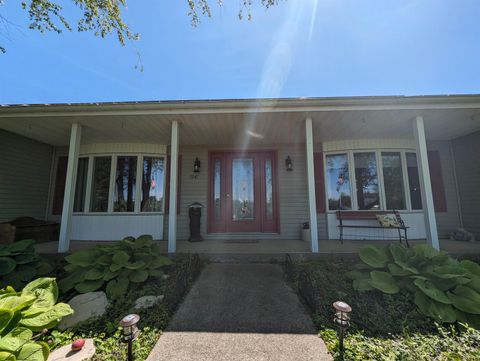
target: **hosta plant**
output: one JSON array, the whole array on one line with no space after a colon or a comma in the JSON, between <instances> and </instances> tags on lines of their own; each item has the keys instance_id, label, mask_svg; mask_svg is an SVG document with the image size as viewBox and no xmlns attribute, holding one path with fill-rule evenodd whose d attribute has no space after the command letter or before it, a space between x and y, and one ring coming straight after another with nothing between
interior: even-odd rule
<instances>
[{"instance_id":1,"label":"hosta plant","mask_svg":"<svg viewBox=\"0 0 480 361\"><path fill-rule=\"evenodd\" d=\"M150 277L159 277L163 275L163 268L172 263L170 259L162 255L160 247L154 243L151 235L144 235L137 238L128 237L114 245L99 245L90 249L76 252L66 257L67 264L64 269L67 273L66 277L58 282L61 292L67 292L73 289L80 294L105 289L109 298L121 297L128 289L131 284L143 283Z\"/></svg>"},{"instance_id":2,"label":"hosta plant","mask_svg":"<svg viewBox=\"0 0 480 361\"><path fill-rule=\"evenodd\" d=\"M62 318L73 313L69 305L62 303L57 303L58 293L58 288L54 278L38 278L25 286L21 292L16 292L13 287L9 286L4 289L0 290L0 360L17 361L43 361L47 359L49 354L48 344L34 340L40 336L49 329L55 327Z\"/></svg>"},{"instance_id":3,"label":"hosta plant","mask_svg":"<svg viewBox=\"0 0 480 361\"><path fill-rule=\"evenodd\" d=\"M35 253L34 244L34 240L28 239L5 245L0 245L0 288L5 287L8 285L18 289L22 288L25 284L37 277L48 275L53 269L49 263L42 259L39 255Z\"/></svg>"},{"instance_id":4,"label":"hosta plant","mask_svg":"<svg viewBox=\"0 0 480 361\"><path fill-rule=\"evenodd\" d=\"M418 245L412 248L407 248L394 242L387 247L367 246L360 250L359 255L362 262L356 265L354 270L347 274L353 281L354 290L361 291L378 290L387 294L395 294L401 292L407 292L411 294L419 312L442 323L465 322L477 327L480 326L480 265L469 260L458 261L444 252L438 251L427 245Z\"/></svg>"}]
</instances>

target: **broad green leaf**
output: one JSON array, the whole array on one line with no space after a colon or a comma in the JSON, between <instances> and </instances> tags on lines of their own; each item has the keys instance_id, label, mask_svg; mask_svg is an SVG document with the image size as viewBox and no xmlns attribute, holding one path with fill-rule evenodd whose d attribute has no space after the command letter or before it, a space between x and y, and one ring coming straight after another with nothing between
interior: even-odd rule
<instances>
[{"instance_id":1,"label":"broad green leaf","mask_svg":"<svg viewBox=\"0 0 480 361\"><path fill-rule=\"evenodd\" d=\"M14 314L15 313L8 309L4 309L0 308L0 332L5 329L12 319Z\"/></svg>"},{"instance_id":2,"label":"broad green leaf","mask_svg":"<svg viewBox=\"0 0 480 361\"><path fill-rule=\"evenodd\" d=\"M142 235L138 237L134 242L138 249L139 248L144 247L148 245L153 241L153 237L150 235Z\"/></svg>"},{"instance_id":3,"label":"broad green leaf","mask_svg":"<svg viewBox=\"0 0 480 361\"><path fill-rule=\"evenodd\" d=\"M141 283L147 280L149 275L148 271L146 270L135 270L129 277L130 281L136 283Z\"/></svg>"},{"instance_id":4,"label":"broad green leaf","mask_svg":"<svg viewBox=\"0 0 480 361\"><path fill-rule=\"evenodd\" d=\"M0 351L6 351L15 352L21 348L25 344L29 342L33 335L32 331L24 327L17 327L8 334L0 338Z\"/></svg>"},{"instance_id":5,"label":"broad green leaf","mask_svg":"<svg viewBox=\"0 0 480 361\"><path fill-rule=\"evenodd\" d=\"M96 268L92 268L85 273L85 280L96 280L103 279L104 275L104 273L102 269Z\"/></svg>"},{"instance_id":6,"label":"broad green leaf","mask_svg":"<svg viewBox=\"0 0 480 361\"><path fill-rule=\"evenodd\" d=\"M353 288L357 291L361 292L374 290L370 283L370 279L364 278L366 279L355 279L353 282Z\"/></svg>"},{"instance_id":7,"label":"broad green leaf","mask_svg":"<svg viewBox=\"0 0 480 361\"><path fill-rule=\"evenodd\" d=\"M34 245L35 241L31 239L27 239L15 242L14 243L7 246L10 253L15 254L23 253Z\"/></svg>"},{"instance_id":8,"label":"broad green leaf","mask_svg":"<svg viewBox=\"0 0 480 361\"><path fill-rule=\"evenodd\" d=\"M127 269L133 270L137 270L145 267L146 265L146 263L142 261L138 261L133 263L128 263L126 266Z\"/></svg>"},{"instance_id":9,"label":"broad green leaf","mask_svg":"<svg viewBox=\"0 0 480 361\"><path fill-rule=\"evenodd\" d=\"M50 263L43 261L39 261L35 267L37 272L37 275L40 276L45 276L50 274L53 270L54 269Z\"/></svg>"},{"instance_id":10,"label":"broad green leaf","mask_svg":"<svg viewBox=\"0 0 480 361\"><path fill-rule=\"evenodd\" d=\"M394 260L395 261L399 261L404 262L407 260L408 256L408 249L404 246L400 244L395 242L396 243L391 243L389 246L389 250Z\"/></svg>"},{"instance_id":11,"label":"broad green leaf","mask_svg":"<svg viewBox=\"0 0 480 361\"><path fill-rule=\"evenodd\" d=\"M451 304L452 302L447 296L445 293L440 290L431 282L427 280L427 281L420 279L415 279L414 284L426 295L436 301L446 304Z\"/></svg>"},{"instance_id":12,"label":"broad green leaf","mask_svg":"<svg viewBox=\"0 0 480 361\"><path fill-rule=\"evenodd\" d=\"M108 268L106 268L104 274L103 279L104 281L108 281L118 276L119 272L113 272Z\"/></svg>"},{"instance_id":13,"label":"broad green leaf","mask_svg":"<svg viewBox=\"0 0 480 361\"><path fill-rule=\"evenodd\" d=\"M371 286L385 293L390 294L394 294L399 292L400 290L393 277L389 273L381 271L370 271L371 280L369 282Z\"/></svg>"},{"instance_id":14,"label":"broad green leaf","mask_svg":"<svg viewBox=\"0 0 480 361\"><path fill-rule=\"evenodd\" d=\"M123 268L124 266L116 264L111 264L109 268L111 272L117 272Z\"/></svg>"},{"instance_id":15,"label":"broad green leaf","mask_svg":"<svg viewBox=\"0 0 480 361\"><path fill-rule=\"evenodd\" d=\"M15 269L17 264L16 263L14 259L9 257L0 257L0 276L4 276L10 273Z\"/></svg>"},{"instance_id":16,"label":"broad green leaf","mask_svg":"<svg viewBox=\"0 0 480 361\"><path fill-rule=\"evenodd\" d=\"M58 286L63 293L65 293L74 288L76 284L83 282L85 278L85 271L84 269L80 269L66 277L62 279L58 282Z\"/></svg>"},{"instance_id":17,"label":"broad green leaf","mask_svg":"<svg viewBox=\"0 0 480 361\"><path fill-rule=\"evenodd\" d=\"M99 279L101 280L86 280L79 283L74 286L75 290L80 293L86 293L95 291L102 287L104 283L104 279Z\"/></svg>"},{"instance_id":18,"label":"broad green leaf","mask_svg":"<svg viewBox=\"0 0 480 361\"><path fill-rule=\"evenodd\" d=\"M409 270L405 269L394 263L389 263L387 266L388 269L393 276L405 276L412 275L412 274Z\"/></svg>"},{"instance_id":19,"label":"broad green leaf","mask_svg":"<svg viewBox=\"0 0 480 361\"><path fill-rule=\"evenodd\" d=\"M16 361L16 358L14 354L9 352L4 351L0 351L0 360L5 361Z\"/></svg>"},{"instance_id":20,"label":"broad green leaf","mask_svg":"<svg viewBox=\"0 0 480 361\"><path fill-rule=\"evenodd\" d=\"M447 295L452 302L453 306L462 311L468 313L480 315L480 294L472 289L466 286L461 285L457 286L453 292L447 292Z\"/></svg>"},{"instance_id":21,"label":"broad green leaf","mask_svg":"<svg viewBox=\"0 0 480 361\"><path fill-rule=\"evenodd\" d=\"M419 274L419 271L414 267L409 264L410 263L399 261L395 261L395 265L396 264L400 267L406 271L410 272L412 274Z\"/></svg>"},{"instance_id":22,"label":"broad green leaf","mask_svg":"<svg viewBox=\"0 0 480 361\"><path fill-rule=\"evenodd\" d=\"M15 256L15 262L18 264L26 264L31 263L35 260L38 259L38 255L37 255L34 253L22 253Z\"/></svg>"},{"instance_id":23,"label":"broad green leaf","mask_svg":"<svg viewBox=\"0 0 480 361\"><path fill-rule=\"evenodd\" d=\"M110 265L112 262L112 256L108 254L104 254L98 258L96 262L101 265L106 266Z\"/></svg>"},{"instance_id":24,"label":"broad green leaf","mask_svg":"<svg viewBox=\"0 0 480 361\"><path fill-rule=\"evenodd\" d=\"M65 257L66 261L71 264L84 267L88 267L92 266L95 262L95 253L90 250L82 250L74 253L70 255Z\"/></svg>"},{"instance_id":25,"label":"broad green leaf","mask_svg":"<svg viewBox=\"0 0 480 361\"><path fill-rule=\"evenodd\" d=\"M173 263L168 257L162 256L155 256L157 257L153 258L149 265L149 268L159 268L165 266L171 265Z\"/></svg>"},{"instance_id":26,"label":"broad green leaf","mask_svg":"<svg viewBox=\"0 0 480 361\"><path fill-rule=\"evenodd\" d=\"M389 261L389 257L385 248L381 248L376 246L369 245L360 249L359 254L360 259L365 263L370 266L377 269L386 267L387 262Z\"/></svg>"},{"instance_id":27,"label":"broad green leaf","mask_svg":"<svg viewBox=\"0 0 480 361\"><path fill-rule=\"evenodd\" d=\"M22 319L19 323L22 326L26 327L35 332L41 331L45 328L49 328L53 327L64 317L73 314L73 311L69 305L63 303L59 303L47 311L32 317L27 317Z\"/></svg>"},{"instance_id":28,"label":"broad green leaf","mask_svg":"<svg viewBox=\"0 0 480 361\"><path fill-rule=\"evenodd\" d=\"M22 291L22 295L33 295L37 296L39 295L37 291L41 291L41 292L45 291L50 292L51 296L47 298L54 304L58 298L58 287L55 278L43 277L45 278L39 278L27 284ZM46 297L48 296L43 296Z\"/></svg>"},{"instance_id":29,"label":"broad green leaf","mask_svg":"<svg viewBox=\"0 0 480 361\"><path fill-rule=\"evenodd\" d=\"M164 275L164 272L160 269L152 269L148 270L148 272L149 276L154 277L160 277Z\"/></svg>"},{"instance_id":30,"label":"broad green leaf","mask_svg":"<svg viewBox=\"0 0 480 361\"><path fill-rule=\"evenodd\" d=\"M441 303L433 300L422 292L418 290L415 293L415 303L419 309L421 313L434 319L438 321L443 322L451 323L456 321L456 313L453 307L444 303Z\"/></svg>"},{"instance_id":31,"label":"broad green leaf","mask_svg":"<svg viewBox=\"0 0 480 361\"><path fill-rule=\"evenodd\" d=\"M36 268L31 265L26 264L22 265L16 266L15 273L22 281L26 282L30 281L36 276L37 272Z\"/></svg>"},{"instance_id":32,"label":"broad green leaf","mask_svg":"<svg viewBox=\"0 0 480 361\"><path fill-rule=\"evenodd\" d=\"M113 263L118 265L125 266L128 264L129 256L127 252L119 250L113 255L112 260Z\"/></svg>"},{"instance_id":33,"label":"broad green leaf","mask_svg":"<svg viewBox=\"0 0 480 361\"><path fill-rule=\"evenodd\" d=\"M470 273L470 275L473 276L480 278L480 265L475 262L468 260L463 260L460 262L460 266Z\"/></svg>"},{"instance_id":34,"label":"broad green leaf","mask_svg":"<svg viewBox=\"0 0 480 361\"><path fill-rule=\"evenodd\" d=\"M108 298L113 299L119 297L123 297L126 292L127 292L129 284L129 280L125 278L119 278L116 280L112 280L108 282L106 289L106 293L108 296Z\"/></svg>"},{"instance_id":35,"label":"broad green leaf","mask_svg":"<svg viewBox=\"0 0 480 361\"><path fill-rule=\"evenodd\" d=\"M35 295L23 295L19 296L15 295L13 295L6 297L2 297L0 300L0 309L6 309L11 311L14 313L27 307L33 304L36 299Z\"/></svg>"},{"instance_id":36,"label":"broad green leaf","mask_svg":"<svg viewBox=\"0 0 480 361\"><path fill-rule=\"evenodd\" d=\"M24 345L21 349L17 356L17 361L45 361L48 357L48 352L43 345L39 343L35 343L31 342Z\"/></svg>"},{"instance_id":37,"label":"broad green leaf","mask_svg":"<svg viewBox=\"0 0 480 361\"><path fill-rule=\"evenodd\" d=\"M447 279L461 277L465 276L468 272L463 268L459 266L450 266L446 265L448 266L441 266L435 267L433 273L436 277L444 279Z\"/></svg>"}]
</instances>

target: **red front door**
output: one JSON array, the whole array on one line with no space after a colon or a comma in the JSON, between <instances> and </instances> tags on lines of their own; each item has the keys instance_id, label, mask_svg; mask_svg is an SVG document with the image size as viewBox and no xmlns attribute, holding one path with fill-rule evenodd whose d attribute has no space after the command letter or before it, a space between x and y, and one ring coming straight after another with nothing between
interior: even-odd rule
<instances>
[{"instance_id":1,"label":"red front door","mask_svg":"<svg viewBox=\"0 0 480 361\"><path fill-rule=\"evenodd\" d=\"M210 184L208 215L209 232L278 232L278 205L276 193L276 151L246 151L244 152L210 152L210 172L209 176Z\"/></svg>"}]
</instances>

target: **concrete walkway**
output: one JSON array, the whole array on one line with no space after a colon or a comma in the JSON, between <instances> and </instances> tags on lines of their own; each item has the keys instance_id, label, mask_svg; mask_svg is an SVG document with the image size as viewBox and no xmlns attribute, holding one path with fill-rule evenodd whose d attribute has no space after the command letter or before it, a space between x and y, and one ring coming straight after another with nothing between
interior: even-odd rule
<instances>
[{"instance_id":1,"label":"concrete walkway","mask_svg":"<svg viewBox=\"0 0 480 361\"><path fill-rule=\"evenodd\" d=\"M322 340L317 335L315 327L295 294L284 282L282 269L278 265L264 264L211 264L206 267L170 323L164 335L162 335L147 361L213 360L226 361L253 360L257 361L332 360Z\"/></svg>"}]
</instances>

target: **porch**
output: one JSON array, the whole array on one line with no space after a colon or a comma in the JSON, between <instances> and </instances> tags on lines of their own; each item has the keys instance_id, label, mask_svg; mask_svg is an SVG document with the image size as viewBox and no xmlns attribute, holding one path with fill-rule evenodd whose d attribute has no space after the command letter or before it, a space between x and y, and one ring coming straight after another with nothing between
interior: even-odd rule
<instances>
[{"instance_id":1,"label":"porch","mask_svg":"<svg viewBox=\"0 0 480 361\"><path fill-rule=\"evenodd\" d=\"M1 172L8 175L0 180L0 222L26 215L62 223L57 251L64 252L98 241L104 242L147 233L161 240L167 252L236 253L255 254L355 252L366 243L346 240L342 247L338 242L336 211L347 209L355 212L398 209L409 227L409 238L422 239L437 248L463 248L473 252L476 247L467 243L452 244L438 239L447 238L451 231L464 226L480 238L479 215L480 195L476 186L480 180L480 166L475 151L480 143L480 100L478 96L401 97L160 102L63 105L8 106L0 108L0 131L2 149ZM190 233L188 206L196 201L204 206L200 227L203 243L186 243ZM382 230L361 234L351 233L350 238L377 239L375 245L390 236ZM299 239L302 225L309 222L310 243L292 240ZM234 184L240 185L245 194L234 195ZM235 178L235 165L240 170Z\"/></svg>"}]
</instances>

